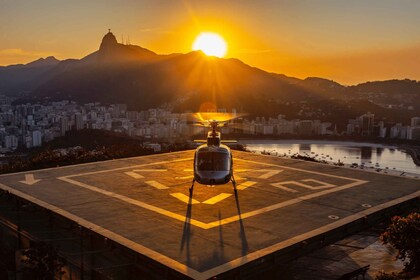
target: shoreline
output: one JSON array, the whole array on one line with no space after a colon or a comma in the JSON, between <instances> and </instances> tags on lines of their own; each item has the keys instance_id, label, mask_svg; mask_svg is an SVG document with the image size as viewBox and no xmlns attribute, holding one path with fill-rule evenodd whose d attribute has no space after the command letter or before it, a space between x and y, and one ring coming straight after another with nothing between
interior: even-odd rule
<instances>
[{"instance_id":1,"label":"shoreline","mask_svg":"<svg viewBox=\"0 0 420 280\"><path fill-rule=\"evenodd\" d=\"M352 146L361 147L365 146L374 147L379 147L396 148L394 149L400 148L398 144L373 143L371 142L361 142L349 140L350 141L340 140L321 140L299 139L259 139L261 140L255 139L241 139L237 141L240 144L260 144L258 143L265 144L315 144L324 145L328 144L343 145L347 145L352 144Z\"/></svg>"},{"instance_id":2,"label":"shoreline","mask_svg":"<svg viewBox=\"0 0 420 280\"><path fill-rule=\"evenodd\" d=\"M379 168L377 167L360 165L354 166L353 164L343 163L341 161L341 165L338 165L337 163L329 161L321 161L317 160L313 161L308 159L299 158L295 158L291 156L284 156L277 154L273 154L269 152L266 153L259 151L246 150L249 152L259 154L263 154L271 156L289 159L314 162L319 164L323 164L336 166L349 169L354 169L367 172L383 174L384 175L395 176L399 177L401 176L410 178L415 179L420 179L420 174L405 171L388 169L384 168Z\"/></svg>"},{"instance_id":3,"label":"shoreline","mask_svg":"<svg viewBox=\"0 0 420 280\"><path fill-rule=\"evenodd\" d=\"M343 145L343 146L351 144L351 146L358 147L384 148L397 149L410 155L413 161L416 166L420 166L420 146L413 145L407 144L397 144L395 143L391 144L383 143L361 142L350 140L349 141L343 140L321 140L299 139L242 139L237 142L244 145L251 144L300 144L326 145L330 144L339 145Z\"/></svg>"},{"instance_id":4,"label":"shoreline","mask_svg":"<svg viewBox=\"0 0 420 280\"><path fill-rule=\"evenodd\" d=\"M402 145L400 148L400 149L408 154L412 157L414 163L418 166L420 166L420 147L416 146L405 145L407 146Z\"/></svg>"}]
</instances>

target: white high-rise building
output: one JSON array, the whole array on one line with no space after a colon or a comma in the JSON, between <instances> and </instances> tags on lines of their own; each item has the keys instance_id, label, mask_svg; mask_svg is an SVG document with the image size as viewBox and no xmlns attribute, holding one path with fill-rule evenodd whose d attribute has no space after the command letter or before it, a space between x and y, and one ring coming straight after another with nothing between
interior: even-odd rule
<instances>
[{"instance_id":1,"label":"white high-rise building","mask_svg":"<svg viewBox=\"0 0 420 280\"><path fill-rule=\"evenodd\" d=\"M18 137L17 137L14 135L6 135L4 139L4 144L5 148L12 149L16 149L18 145Z\"/></svg>"},{"instance_id":2,"label":"white high-rise building","mask_svg":"<svg viewBox=\"0 0 420 280\"><path fill-rule=\"evenodd\" d=\"M78 130L82 130L84 127L84 123L83 116L80 114L76 114L75 117L75 129Z\"/></svg>"},{"instance_id":3,"label":"white high-rise building","mask_svg":"<svg viewBox=\"0 0 420 280\"><path fill-rule=\"evenodd\" d=\"M69 129L69 122L67 117L66 116L62 116L61 121L61 135L64 136Z\"/></svg>"},{"instance_id":4,"label":"white high-rise building","mask_svg":"<svg viewBox=\"0 0 420 280\"><path fill-rule=\"evenodd\" d=\"M41 131L37 130L36 130L32 132L32 145L33 147L37 147L42 145L42 135Z\"/></svg>"},{"instance_id":5,"label":"white high-rise building","mask_svg":"<svg viewBox=\"0 0 420 280\"><path fill-rule=\"evenodd\" d=\"M415 117L411 118L411 127L415 127L420 126L420 117Z\"/></svg>"}]
</instances>

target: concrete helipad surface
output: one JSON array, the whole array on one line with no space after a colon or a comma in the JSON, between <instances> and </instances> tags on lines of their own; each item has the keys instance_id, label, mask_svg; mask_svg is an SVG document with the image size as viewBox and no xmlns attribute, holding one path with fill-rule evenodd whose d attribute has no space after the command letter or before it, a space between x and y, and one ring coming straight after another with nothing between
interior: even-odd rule
<instances>
[{"instance_id":1,"label":"concrete helipad surface","mask_svg":"<svg viewBox=\"0 0 420 280\"><path fill-rule=\"evenodd\" d=\"M193 151L172 153L17 173L0 176L0 188L6 190L69 218L90 229L190 277L198 279L209 278L318 235L323 234L372 213L416 197L420 195L420 180L377 174L332 166L234 151L234 171L238 186L238 196L235 195L231 184L212 187L196 184L191 198L188 191L192 178L192 167Z\"/></svg>"}]
</instances>

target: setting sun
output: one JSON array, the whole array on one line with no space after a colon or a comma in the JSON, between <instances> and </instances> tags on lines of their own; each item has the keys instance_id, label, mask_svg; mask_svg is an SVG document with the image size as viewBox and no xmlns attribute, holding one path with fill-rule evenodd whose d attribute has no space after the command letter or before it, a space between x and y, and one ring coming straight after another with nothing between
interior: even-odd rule
<instances>
[{"instance_id":1,"label":"setting sun","mask_svg":"<svg viewBox=\"0 0 420 280\"><path fill-rule=\"evenodd\" d=\"M219 35L215 33L207 32L203 32L196 38L193 44L193 50L200 50L209 56L224 57L226 53L227 49L227 45L224 39Z\"/></svg>"}]
</instances>

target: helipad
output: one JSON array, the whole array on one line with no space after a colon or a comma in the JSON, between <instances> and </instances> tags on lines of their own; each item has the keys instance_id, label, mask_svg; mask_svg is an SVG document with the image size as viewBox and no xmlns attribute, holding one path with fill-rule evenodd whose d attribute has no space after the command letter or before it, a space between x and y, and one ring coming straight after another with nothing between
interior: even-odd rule
<instances>
[{"instance_id":1,"label":"helipad","mask_svg":"<svg viewBox=\"0 0 420 280\"><path fill-rule=\"evenodd\" d=\"M192 178L192 165L193 151L181 152L79 165L4 175L0 177L0 188L47 208L172 269L192 278L204 279L225 273L240 266L261 260L266 256L286 250L292 246L320 235L325 235L341 227L394 205L420 196L420 180L369 173L326 165L234 151L234 170L239 189L236 196L231 184L213 187L196 184L191 198L188 191Z\"/></svg>"}]
</instances>

